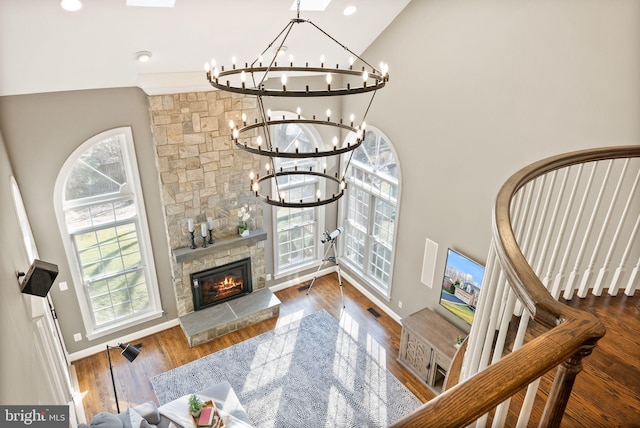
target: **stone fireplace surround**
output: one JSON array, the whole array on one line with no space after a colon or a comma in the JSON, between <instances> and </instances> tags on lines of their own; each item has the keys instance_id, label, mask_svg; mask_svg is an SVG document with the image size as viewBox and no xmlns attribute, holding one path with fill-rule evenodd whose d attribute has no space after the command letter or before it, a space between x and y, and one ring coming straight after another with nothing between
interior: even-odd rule
<instances>
[{"instance_id":1,"label":"stone fireplace surround","mask_svg":"<svg viewBox=\"0 0 640 428\"><path fill-rule=\"evenodd\" d=\"M178 314L183 325L183 317L195 314L189 274L251 257L253 294L235 300L243 300L265 289L265 246L266 234L262 229L262 207L249 189L248 176L250 170L259 171L260 158L232 146L228 120L240 121L243 112L250 117L257 117L257 103L255 97L216 91L152 96L149 97L149 104L165 224L171 252L171 269ZM250 208L252 235L248 238L242 238L237 235L238 211L246 204ZM207 217L212 217L214 244L203 249L199 226L206 221ZM191 241L186 222L191 218L195 222L196 249L189 248ZM271 297L263 299L271 309ZM213 307L197 313L217 308Z\"/></svg>"}]
</instances>

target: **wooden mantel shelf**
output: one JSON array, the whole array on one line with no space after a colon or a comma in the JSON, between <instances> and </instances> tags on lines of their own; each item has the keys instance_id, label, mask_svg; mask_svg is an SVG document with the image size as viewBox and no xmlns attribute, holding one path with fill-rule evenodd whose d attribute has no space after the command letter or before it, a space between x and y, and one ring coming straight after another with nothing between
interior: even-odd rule
<instances>
[{"instance_id":1,"label":"wooden mantel shelf","mask_svg":"<svg viewBox=\"0 0 640 428\"><path fill-rule=\"evenodd\" d=\"M261 229L255 229L250 231L250 235L246 237L236 236L230 236L215 240L213 244L209 244L206 248L202 247L200 241L200 245L197 249L192 249L188 247L173 250L174 257L178 263L183 263L197 259L219 251L227 250L235 247L255 245L256 243L267 239L267 234L265 230Z\"/></svg>"}]
</instances>

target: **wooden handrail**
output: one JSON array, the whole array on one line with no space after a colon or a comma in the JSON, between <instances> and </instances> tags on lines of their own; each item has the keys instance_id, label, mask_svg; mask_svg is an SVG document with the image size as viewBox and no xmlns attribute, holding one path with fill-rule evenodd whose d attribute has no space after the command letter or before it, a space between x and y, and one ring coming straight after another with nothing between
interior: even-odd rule
<instances>
[{"instance_id":1,"label":"wooden handrail","mask_svg":"<svg viewBox=\"0 0 640 428\"><path fill-rule=\"evenodd\" d=\"M640 146L617 146L579 151L551 157L525 167L508 179L502 187L496 199L493 217L493 228L495 251L503 271L517 296L537 321L551 329L465 381L449 388L402 419L394 423L391 427L460 427L469 424L501 403L544 374L557 367L558 371L550 396L555 398L548 400L540 426L559 426L575 375L579 372L581 359L588 354L605 333L605 328L599 319L589 313L574 309L559 302L552 297L528 263L521 251L513 231L510 209L513 197L525 184L548 172L580 163L610 159L640 157Z\"/></svg>"}]
</instances>

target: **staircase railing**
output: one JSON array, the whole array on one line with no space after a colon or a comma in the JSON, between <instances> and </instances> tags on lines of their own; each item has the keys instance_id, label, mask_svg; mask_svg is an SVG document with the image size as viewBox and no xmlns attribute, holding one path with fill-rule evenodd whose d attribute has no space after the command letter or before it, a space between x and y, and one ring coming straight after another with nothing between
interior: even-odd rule
<instances>
[{"instance_id":1,"label":"staircase railing","mask_svg":"<svg viewBox=\"0 0 640 428\"><path fill-rule=\"evenodd\" d=\"M498 195L494 209L493 234L478 305L469 337L455 358L463 358L462 363L453 361L459 370L447 380L447 390L392 426L436 426L441 427L484 426L490 422L496 427L508 425L526 426L530 424L531 413L541 376L556 369L552 386L538 422L539 426L560 426L576 375L582 370L582 359L591 352L605 332L603 324L595 316L557 302L561 292L567 300L576 293L583 298L589 291L598 296L605 289L614 296L623 287L627 295L633 295L639 282L640 248L638 233L640 221L640 146L619 146L579 151L547 158L522 169L506 181ZM523 389L527 389L515 421L507 420L511 398ZM533 338L528 327L532 319L547 330ZM629 260L637 260L635 267L628 266Z\"/></svg>"}]
</instances>

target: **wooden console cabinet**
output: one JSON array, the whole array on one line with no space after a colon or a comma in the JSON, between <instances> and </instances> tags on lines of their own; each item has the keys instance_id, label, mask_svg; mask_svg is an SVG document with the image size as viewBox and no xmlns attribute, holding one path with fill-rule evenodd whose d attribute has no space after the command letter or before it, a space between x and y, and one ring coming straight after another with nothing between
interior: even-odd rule
<instances>
[{"instance_id":1,"label":"wooden console cabinet","mask_svg":"<svg viewBox=\"0 0 640 428\"><path fill-rule=\"evenodd\" d=\"M457 350L454 345L457 335L465 338L466 334L429 308L425 308L402 319L402 333L398 361L436 394L441 392L443 383L455 353Z\"/></svg>"}]
</instances>

